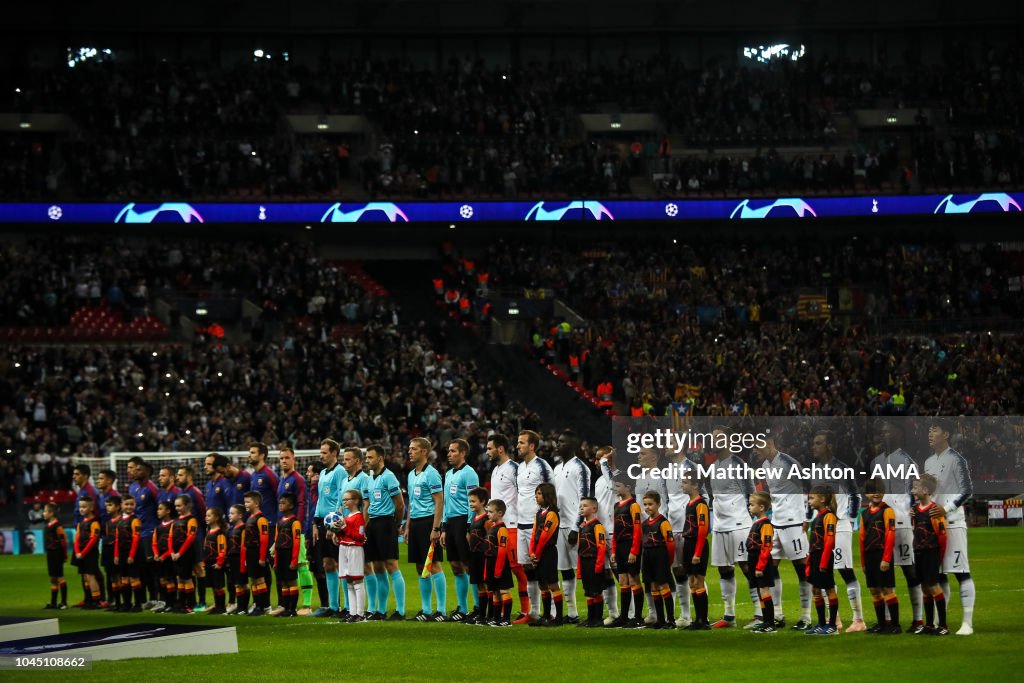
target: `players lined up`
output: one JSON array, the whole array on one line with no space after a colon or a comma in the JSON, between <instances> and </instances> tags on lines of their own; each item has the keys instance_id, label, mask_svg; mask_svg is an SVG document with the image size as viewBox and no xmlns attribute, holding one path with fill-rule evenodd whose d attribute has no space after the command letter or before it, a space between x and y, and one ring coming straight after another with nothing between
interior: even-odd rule
<instances>
[{"instance_id":1,"label":"players lined up","mask_svg":"<svg viewBox=\"0 0 1024 683\"><path fill-rule=\"evenodd\" d=\"M831 513L836 522L815 532L807 549L803 491L788 492L786 482L768 482L771 514L771 566L750 570L751 534L751 481L714 481L711 492L712 505L691 519L692 485L685 481L637 480L635 489L646 509L649 501L659 510L638 525L655 524L663 502L667 502L667 518L655 530L639 535L650 548L664 547L671 559L666 571L645 553L623 553L635 543L616 543L626 527L617 523L615 496L632 482L614 476L613 452L606 448L598 452L602 476L597 480L594 517L603 529L612 529L610 549L605 545L599 592L594 596L594 581L584 586L589 609L599 602L610 609L606 625L638 624L645 596L648 606L647 625L670 624L676 611L681 615L676 625L708 626L705 580L708 554L719 575L726 616L713 625L720 628L735 623L735 565L745 571L757 617L752 628L778 628L772 613L781 613L781 580L764 587L764 576L777 577L780 559L792 560L801 590L801 630L810 627L810 604L829 603L830 619L814 628L840 627L830 614L836 608L835 585L819 587L818 571L839 569L859 622L859 588L852 570L852 515L857 514L856 491L840 490L835 502L822 490L810 499L818 511L814 525ZM409 545L409 558L422 573L420 620L477 621L488 606L489 574L481 578L474 551L491 546L479 528L474 538L472 525L495 513L469 494L478 485L475 472L464 464L469 445L456 439L447 450L452 467L443 481L427 460L431 444L419 439L410 444L409 507L407 514L395 476L383 467L383 452L372 447L365 454L370 473L363 472L362 452L347 448L339 469L336 444L327 439L320 448L325 467L317 484L313 534L329 585L346 584L344 611L335 586L328 604L316 614L380 620L393 587L397 606L390 619L405 619L405 585L398 568L397 529ZM515 621L545 624L576 620L575 577L585 577L579 551L598 553L600 543L580 540L580 531L589 520L581 507L590 494L589 470L579 459L571 439L559 444L563 463L554 470L535 454L539 436L523 431L516 441L521 463L510 458L508 440L497 434L488 440L488 454L494 464L490 484L495 506L502 504L505 555L501 566L519 583L520 614ZM927 573L914 566L910 493L890 481L881 501L893 514L893 533L879 536L896 556L884 562L903 566L911 591L915 631L925 631L919 608L941 605L949 589L939 589L946 571L953 571L960 581L965 617L961 632L969 632L973 586L968 573L962 506L970 492L964 459L948 446L949 426L937 420L928 434L934 452L924 469L946 479L939 491L959 490L928 507L935 519L946 518L942 526L945 548L935 540L944 572ZM880 578L866 566L880 630L899 622L887 573ZM364 523L364 533L324 525L324 518L342 507L354 504ZM459 608L445 616L446 588L440 563L446 549L454 571ZM909 458L900 446L896 427L886 428L887 453L879 458ZM825 462L831 460L832 436L825 431L814 438L815 455ZM775 465L786 458L770 439L760 456ZM354 568L353 546L364 549L363 571ZM470 615L467 598L470 586L482 600ZM554 501L545 501L537 489L553 482ZM189 582L174 578L176 592L189 594ZM688 556L687 539L700 544L700 552ZM610 577L613 566L619 580L619 601ZM262 543L252 547L260 562L266 562ZM725 453L716 464L727 467L732 456ZM345 570L338 576L338 558L344 554ZM277 579L291 595L290 578ZM253 582L253 595L265 593L259 582ZM929 594L916 600L922 581ZM690 620L690 591L697 616ZM882 510L873 500L866 514ZM535 553L535 541L551 554ZM638 571L641 562L650 563L649 572ZM295 611L289 600L282 603L288 613ZM346 491L359 491L348 499L341 499ZM357 597L366 595L365 611ZM552 531L551 513L559 520ZM537 609L550 601L552 609ZM815 565L813 552L822 553Z\"/></svg>"}]
</instances>

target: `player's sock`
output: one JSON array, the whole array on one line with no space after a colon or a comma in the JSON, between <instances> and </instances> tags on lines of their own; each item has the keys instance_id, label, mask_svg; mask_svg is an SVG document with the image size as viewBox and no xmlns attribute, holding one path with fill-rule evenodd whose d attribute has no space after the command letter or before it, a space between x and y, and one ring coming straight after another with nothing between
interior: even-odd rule
<instances>
[{"instance_id":1,"label":"player's sock","mask_svg":"<svg viewBox=\"0 0 1024 683\"><path fill-rule=\"evenodd\" d=\"M502 620L507 622L511 620L512 602L512 598L511 594L506 594L501 596L502 606Z\"/></svg>"},{"instance_id":2,"label":"player's sock","mask_svg":"<svg viewBox=\"0 0 1024 683\"><path fill-rule=\"evenodd\" d=\"M934 626L934 615L935 609L933 597L931 593L925 593L923 596L925 623L929 626Z\"/></svg>"},{"instance_id":3,"label":"player's sock","mask_svg":"<svg viewBox=\"0 0 1024 683\"><path fill-rule=\"evenodd\" d=\"M675 601L672 596L671 591L667 588L662 589L662 599L666 614L666 618L669 623L675 623Z\"/></svg>"},{"instance_id":4,"label":"player's sock","mask_svg":"<svg viewBox=\"0 0 1024 683\"><path fill-rule=\"evenodd\" d=\"M818 625L821 626L825 625L825 610L824 597L820 590L815 590L813 598L814 604L818 619Z\"/></svg>"},{"instance_id":5,"label":"player's sock","mask_svg":"<svg viewBox=\"0 0 1024 683\"><path fill-rule=\"evenodd\" d=\"M60 600L61 604L67 604L67 585L66 580L60 579L59 585L60 587Z\"/></svg>"},{"instance_id":6,"label":"player's sock","mask_svg":"<svg viewBox=\"0 0 1024 683\"><path fill-rule=\"evenodd\" d=\"M433 592L437 601L437 611L443 613L447 613L447 586L445 574L441 571L431 576L430 581L432 585ZM426 608L424 611L427 612Z\"/></svg>"},{"instance_id":7,"label":"player's sock","mask_svg":"<svg viewBox=\"0 0 1024 683\"><path fill-rule=\"evenodd\" d=\"M620 586L620 614L624 618L628 618L630 611L632 594L632 590L630 586Z\"/></svg>"},{"instance_id":8,"label":"player's sock","mask_svg":"<svg viewBox=\"0 0 1024 683\"><path fill-rule=\"evenodd\" d=\"M898 597L894 594L886 597L884 601L885 605L888 610L891 623L898 626L900 621L899 614L899 604Z\"/></svg>"},{"instance_id":9,"label":"player's sock","mask_svg":"<svg viewBox=\"0 0 1024 683\"><path fill-rule=\"evenodd\" d=\"M542 602L542 592L538 582L534 580L535 581L528 581L528 593L530 604L530 609L535 611L526 612L533 617L539 616L536 611L537 607Z\"/></svg>"},{"instance_id":10,"label":"player's sock","mask_svg":"<svg viewBox=\"0 0 1024 683\"><path fill-rule=\"evenodd\" d=\"M616 599L616 585L613 583L605 588L602 595L603 602L607 604L609 615L612 619L618 618L620 613L620 607L619 603Z\"/></svg>"},{"instance_id":11,"label":"player's sock","mask_svg":"<svg viewBox=\"0 0 1024 683\"><path fill-rule=\"evenodd\" d=\"M53 608L57 606L57 602L59 590L59 586L56 584L51 584L50 587L51 596L50 597L50 604Z\"/></svg>"},{"instance_id":12,"label":"player's sock","mask_svg":"<svg viewBox=\"0 0 1024 683\"><path fill-rule=\"evenodd\" d=\"M846 583L846 592L851 605L854 620L863 620L863 609L861 592L861 588L858 580L855 578L850 582Z\"/></svg>"},{"instance_id":13,"label":"player's sock","mask_svg":"<svg viewBox=\"0 0 1024 683\"><path fill-rule=\"evenodd\" d=\"M973 620L973 616L976 594L975 586L972 578L968 577L960 581L959 586L959 593L963 611L963 622L965 625L972 626Z\"/></svg>"},{"instance_id":14,"label":"player's sock","mask_svg":"<svg viewBox=\"0 0 1024 683\"><path fill-rule=\"evenodd\" d=\"M481 593L479 585L471 582L470 587L470 593L473 597L474 601L474 609L472 610L472 614L478 612L480 604L480 597Z\"/></svg>"},{"instance_id":15,"label":"player's sock","mask_svg":"<svg viewBox=\"0 0 1024 683\"><path fill-rule=\"evenodd\" d=\"M196 577L196 590L198 594L197 597L199 604L206 604L207 588L207 580L205 576Z\"/></svg>"},{"instance_id":16,"label":"player's sock","mask_svg":"<svg viewBox=\"0 0 1024 683\"><path fill-rule=\"evenodd\" d=\"M492 595L491 614L491 620L503 620L503 602L504 598L497 592Z\"/></svg>"},{"instance_id":17,"label":"player's sock","mask_svg":"<svg viewBox=\"0 0 1024 683\"><path fill-rule=\"evenodd\" d=\"M801 580L799 584L801 608L801 618L809 621L811 612L811 597L813 592L813 588L810 582L806 580ZM781 601L781 580L779 582L780 600ZM780 613L781 611L781 602L780 603Z\"/></svg>"},{"instance_id":18,"label":"player's sock","mask_svg":"<svg viewBox=\"0 0 1024 683\"><path fill-rule=\"evenodd\" d=\"M656 613L654 606L654 597L653 593L648 590L645 592L647 600L647 608L648 616L654 617Z\"/></svg>"},{"instance_id":19,"label":"player's sock","mask_svg":"<svg viewBox=\"0 0 1024 683\"><path fill-rule=\"evenodd\" d=\"M376 612L377 590L377 575L371 572L364 577L364 583L367 596L367 612L369 613Z\"/></svg>"},{"instance_id":20,"label":"player's sock","mask_svg":"<svg viewBox=\"0 0 1024 683\"><path fill-rule=\"evenodd\" d=\"M101 570L97 569L96 578L98 587L99 597L97 601L98 602L104 601L106 598L105 590L106 584L106 580L104 575Z\"/></svg>"},{"instance_id":21,"label":"player's sock","mask_svg":"<svg viewBox=\"0 0 1024 683\"><path fill-rule=\"evenodd\" d=\"M681 582L676 582L676 594L679 606L679 613L680 617L687 620L691 620L690 601L691 592L685 575Z\"/></svg>"},{"instance_id":22,"label":"player's sock","mask_svg":"<svg viewBox=\"0 0 1024 683\"><path fill-rule=\"evenodd\" d=\"M644 614L644 599L645 595L642 586L635 584L632 586L633 608L633 619L642 619Z\"/></svg>"},{"instance_id":23,"label":"player's sock","mask_svg":"<svg viewBox=\"0 0 1024 683\"><path fill-rule=\"evenodd\" d=\"M455 575L455 584L457 596L457 607L458 611L464 614L468 612L469 591L470 583L468 574L462 572Z\"/></svg>"},{"instance_id":24,"label":"player's sock","mask_svg":"<svg viewBox=\"0 0 1024 683\"><path fill-rule=\"evenodd\" d=\"M694 610L697 622L702 623L708 623L709 619L709 602L706 588L699 588L692 592Z\"/></svg>"},{"instance_id":25,"label":"player's sock","mask_svg":"<svg viewBox=\"0 0 1024 683\"><path fill-rule=\"evenodd\" d=\"M923 614L923 592L921 584L918 583L912 586L908 586L908 591L911 604L913 621L921 621Z\"/></svg>"},{"instance_id":26,"label":"player's sock","mask_svg":"<svg viewBox=\"0 0 1024 683\"><path fill-rule=\"evenodd\" d=\"M517 565L511 568L518 587L518 593L520 604L520 611L524 614L531 614L531 600L530 593L528 589L528 580L524 571L521 565Z\"/></svg>"},{"instance_id":27,"label":"player's sock","mask_svg":"<svg viewBox=\"0 0 1024 683\"><path fill-rule=\"evenodd\" d=\"M302 600L303 607L306 608L310 607L312 603L312 592L314 583L314 579L309 569L307 564L300 564L298 570L298 579Z\"/></svg>"},{"instance_id":28,"label":"player's sock","mask_svg":"<svg viewBox=\"0 0 1024 683\"><path fill-rule=\"evenodd\" d=\"M354 614L361 616L367 614L367 598L368 594L365 582L351 582L348 587L352 594L350 596L350 610Z\"/></svg>"},{"instance_id":29,"label":"player's sock","mask_svg":"<svg viewBox=\"0 0 1024 683\"><path fill-rule=\"evenodd\" d=\"M327 586L326 577L324 572L320 572L315 575L316 585L318 593L319 602L322 607L328 607L330 603L329 593Z\"/></svg>"},{"instance_id":30,"label":"player's sock","mask_svg":"<svg viewBox=\"0 0 1024 683\"><path fill-rule=\"evenodd\" d=\"M190 581L187 581L185 585L186 605L187 608L194 609L196 605L196 593L194 584Z\"/></svg>"},{"instance_id":31,"label":"player's sock","mask_svg":"<svg viewBox=\"0 0 1024 683\"><path fill-rule=\"evenodd\" d=\"M945 593L939 592L933 597L938 620L938 626L947 626L946 617L946 602Z\"/></svg>"},{"instance_id":32,"label":"player's sock","mask_svg":"<svg viewBox=\"0 0 1024 683\"><path fill-rule=\"evenodd\" d=\"M350 604L348 586L348 580L339 576L339 596L338 601L339 608L350 609Z\"/></svg>"},{"instance_id":33,"label":"player's sock","mask_svg":"<svg viewBox=\"0 0 1024 683\"><path fill-rule=\"evenodd\" d=\"M427 614L431 614L432 582L432 578L423 578L421 575L418 580L418 584L421 600L421 611Z\"/></svg>"},{"instance_id":34,"label":"player's sock","mask_svg":"<svg viewBox=\"0 0 1024 683\"><path fill-rule=\"evenodd\" d=\"M215 607L218 611L222 611L226 609L226 599L225 592L223 588L218 587L213 590L214 596Z\"/></svg>"},{"instance_id":35,"label":"player's sock","mask_svg":"<svg viewBox=\"0 0 1024 683\"><path fill-rule=\"evenodd\" d=\"M654 606L654 610L656 614L657 623L662 624L665 622L664 605L664 600L661 592L653 593L650 594L650 601Z\"/></svg>"},{"instance_id":36,"label":"player's sock","mask_svg":"<svg viewBox=\"0 0 1024 683\"><path fill-rule=\"evenodd\" d=\"M753 606L755 619L764 620L758 588L750 587L749 592Z\"/></svg>"},{"instance_id":37,"label":"player's sock","mask_svg":"<svg viewBox=\"0 0 1024 683\"><path fill-rule=\"evenodd\" d=\"M782 605L782 584L781 580L776 580L770 588L771 597L778 614L783 614Z\"/></svg>"},{"instance_id":38,"label":"player's sock","mask_svg":"<svg viewBox=\"0 0 1024 683\"><path fill-rule=\"evenodd\" d=\"M390 574L392 586L393 586L396 600L396 610L399 614L404 616L406 611L406 586L404 578L400 570L396 570ZM467 577L467 588L468 586L468 575Z\"/></svg>"},{"instance_id":39,"label":"player's sock","mask_svg":"<svg viewBox=\"0 0 1024 683\"><path fill-rule=\"evenodd\" d=\"M550 592L546 590L541 590L541 603L542 611L540 616L543 618L550 618L552 597Z\"/></svg>"},{"instance_id":40,"label":"player's sock","mask_svg":"<svg viewBox=\"0 0 1024 683\"><path fill-rule=\"evenodd\" d=\"M719 582L720 590L724 604L724 615L727 617L735 617L735 603L737 588L735 573L733 574L727 577L720 577ZM751 595L756 597L756 589L751 589Z\"/></svg>"},{"instance_id":41,"label":"player's sock","mask_svg":"<svg viewBox=\"0 0 1024 683\"><path fill-rule=\"evenodd\" d=\"M578 609L576 599L576 579L574 575L571 579L562 579L562 592L564 596L564 600L567 614L570 618L578 617Z\"/></svg>"},{"instance_id":42,"label":"player's sock","mask_svg":"<svg viewBox=\"0 0 1024 683\"><path fill-rule=\"evenodd\" d=\"M838 612L838 595L836 590L833 588L828 591L829 609L829 625L834 628L836 628Z\"/></svg>"},{"instance_id":43,"label":"player's sock","mask_svg":"<svg viewBox=\"0 0 1024 683\"><path fill-rule=\"evenodd\" d=\"M875 611L877 622L880 625L886 624L886 615L887 601L880 595L872 595L872 603Z\"/></svg>"},{"instance_id":44,"label":"player's sock","mask_svg":"<svg viewBox=\"0 0 1024 683\"><path fill-rule=\"evenodd\" d=\"M950 595L950 590L948 576L946 573L941 573L939 576L939 587L941 588L943 595Z\"/></svg>"},{"instance_id":45,"label":"player's sock","mask_svg":"<svg viewBox=\"0 0 1024 683\"><path fill-rule=\"evenodd\" d=\"M763 623L770 626L774 624L775 618L774 602L770 595L768 597L763 599L759 599L762 615Z\"/></svg>"},{"instance_id":46,"label":"player's sock","mask_svg":"<svg viewBox=\"0 0 1024 683\"><path fill-rule=\"evenodd\" d=\"M135 598L135 607L141 608L146 601L146 589L138 579L134 579L131 583Z\"/></svg>"},{"instance_id":47,"label":"player's sock","mask_svg":"<svg viewBox=\"0 0 1024 683\"><path fill-rule=\"evenodd\" d=\"M338 575L335 570L326 572L326 578L328 598L328 608L337 612L340 608L339 581Z\"/></svg>"}]
</instances>

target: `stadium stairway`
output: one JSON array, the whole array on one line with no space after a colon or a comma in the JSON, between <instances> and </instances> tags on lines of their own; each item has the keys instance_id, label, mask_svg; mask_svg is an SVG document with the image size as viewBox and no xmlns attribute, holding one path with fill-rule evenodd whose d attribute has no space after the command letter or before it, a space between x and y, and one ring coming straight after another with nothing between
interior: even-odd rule
<instances>
[{"instance_id":1,"label":"stadium stairway","mask_svg":"<svg viewBox=\"0 0 1024 683\"><path fill-rule=\"evenodd\" d=\"M558 429L571 428L592 443L611 443L611 422L607 417L596 412L590 403L582 400L560 379L530 357L518 346L492 343L481 337L480 333L445 316L446 353L467 361L474 361L484 382L491 384L501 381L508 401L517 401L539 415L545 428ZM397 262L378 261L365 263L366 271L389 292L400 308L400 323L405 326L422 320L433 321L443 315L435 305L431 281L440 268L436 262Z\"/></svg>"}]
</instances>

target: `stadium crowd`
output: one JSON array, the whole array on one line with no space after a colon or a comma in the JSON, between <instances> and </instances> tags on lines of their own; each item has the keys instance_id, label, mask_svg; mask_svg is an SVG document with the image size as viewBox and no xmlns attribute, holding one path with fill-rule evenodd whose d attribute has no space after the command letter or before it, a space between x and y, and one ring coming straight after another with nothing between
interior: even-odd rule
<instances>
[{"instance_id":1,"label":"stadium crowd","mask_svg":"<svg viewBox=\"0 0 1024 683\"><path fill-rule=\"evenodd\" d=\"M55 111L69 113L80 131L60 143L45 135L26 144L12 138L2 145L0 172L18 181L3 184L6 194L20 198L54 197L58 192L90 199L139 198L143 196L208 197L328 195L357 168L370 196L425 197L464 192L510 198L525 194L630 192L630 175L656 173L663 192L729 192L766 189L849 189L856 185L929 188L1019 184L1022 177L1020 47L993 50L976 62L952 48L938 64L876 65L811 56L801 61L758 66L720 62L694 67L670 59L623 57L615 64L584 66L558 61L497 68L470 60L454 60L429 69L402 59L336 60L311 69L277 59L220 68L192 61L108 60L36 73L7 73L2 102L22 112ZM365 115L373 127L375 146L355 152L356 141L347 136L293 134L282 118L288 112ZM664 128L636 138L585 138L578 114L597 110L612 102L623 112L654 112ZM913 112L912 143L902 148L895 134L841 138L835 122L861 108ZM670 138L692 149L720 150L703 157L672 157ZM780 155L786 145L833 147L835 151ZM758 153L730 153L728 147L757 148Z\"/></svg>"},{"instance_id":2,"label":"stadium crowd","mask_svg":"<svg viewBox=\"0 0 1024 683\"><path fill-rule=\"evenodd\" d=\"M819 244L745 243L737 240L625 248L595 245L538 250L532 245L501 243L473 264L474 271L488 271L488 292L552 291L585 320L574 329L564 318L535 321L529 333L534 354L567 367L572 378L597 395L608 381L614 398L628 410L664 415L668 411L702 414L877 414L884 411L912 414L1015 414L1020 410L1019 361L1023 338L1009 333L1024 312L1011 284L1021 271L1018 254L991 244L981 247L941 243L903 244L861 238L823 250ZM447 263L448 285L481 302L474 277L454 255Z\"/></svg>"}]
</instances>

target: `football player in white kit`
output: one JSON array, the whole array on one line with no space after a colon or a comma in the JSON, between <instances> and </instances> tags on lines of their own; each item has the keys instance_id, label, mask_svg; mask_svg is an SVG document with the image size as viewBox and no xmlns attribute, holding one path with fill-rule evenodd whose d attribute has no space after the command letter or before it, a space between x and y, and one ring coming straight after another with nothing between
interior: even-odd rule
<instances>
[{"instance_id":1,"label":"football player in white kit","mask_svg":"<svg viewBox=\"0 0 1024 683\"><path fill-rule=\"evenodd\" d=\"M614 478L619 472L614 465L614 449L610 446L602 446L597 449L595 457L600 474L595 483L595 497L598 502L598 508L597 515L599 522L610 535L614 529L614 511L616 500ZM619 615L619 604L614 578L609 578L609 585L604 592L605 603L608 607L609 615L603 622L606 626L615 621ZM606 572L613 577L611 558L609 551L606 562Z\"/></svg>"},{"instance_id":2,"label":"football player in white kit","mask_svg":"<svg viewBox=\"0 0 1024 683\"><path fill-rule=\"evenodd\" d=\"M835 492L837 522L835 534L835 546L833 550L833 568L838 571L846 585L846 592L853 611L853 622L847 627L846 632L861 632L867 629L863 619L861 588L854 570L853 555L853 522L860 513L860 497L855 483L852 479L829 477L816 477L811 480L811 486L828 486ZM848 470L847 465L834 457L836 438L834 431L821 430L815 433L812 443L812 452L818 464L829 468L834 472Z\"/></svg>"},{"instance_id":3,"label":"football player in white kit","mask_svg":"<svg viewBox=\"0 0 1024 683\"><path fill-rule=\"evenodd\" d=\"M685 451L669 457L671 461L679 467L679 475L665 480L667 495L665 510L665 515L672 527L676 552L675 557L671 558L673 575L675 586L676 612L679 616L674 623L679 629L690 625L690 588L686 571L690 558L683 558L684 542L683 532L686 524L687 507L690 501L689 495L683 491L682 484L684 478L697 478L696 465L687 459Z\"/></svg>"},{"instance_id":4,"label":"football player in white kit","mask_svg":"<svg viewBox=\"0 0 1024 683\"><path fill-rule=\"evenodd\" d=\"M973 615L975 599L975 588L969 566L966 516L962 505L971 497L973 490L967 460L949 444L954 428L954 421L944 418L934 418L929 422L928 441L932 453L924 465L925 473L933 475L938 483L935 495L936 508L932 515L946 514L947 548L942 560L942 589L949 596L948 574L952 573L958 580L960 598L963 610L963 623L956 635L973 635Z\"/></svg>"},{"instance_id":5,"label":"football player in white kit","mask_svg":"<svg viewBox=\"0 0 1024 683\"><path fill-rule=\"evenodd\" d=\"M913 503L911 466L916 467L916 463L904 448L905 442L904 420L909 418L887 419L881 426L882 452L871 461L871 472L880 467L883 472L894 473L885 475L886 489L883 500L894 511L896 518L896 534L894 552L894 565L900 566L906 581L913 614L913 619L910 630L923 626L923 597L921 583L916 572L913 545L913 525L911 521L911 507ZM899 471L904 473L903 477L894 476Z\"/></svg>"},{"instance_id":6,"label":"football player in white kit","mask_svg":"<svg viewBox=\"0 0 1024 683\"><path fill-rule=\"evenodd\" d=\"M518 464L511 456L509 439L501 434L494 433L489 436L486 444L488 456L493 465L491 476L491 487L490 496L491 500L500 500L505 503L506 509L503 520L506 526L508 537L510 569L517 580L521 612L515 619L515 623L526 623L530 609L530 602L526 575L518 558L518 489L517 480Z\"/></svg>"},{"instance_id":7,"label":"football player in white kit","mask_svg":"<svg viewBox=\"0 0 1024 683\"><path fill-rule=\"evenodd\" d=\"M748 507L749 496L755 492L754 482L741 474L744 463L739 457L725 448L717 452L717 458L710 466L712 473L707 480L711 491L712 523L711 564L718 569L720 588L725 608L723 618L713 624L712 628L727 628L735 625L735 607L737 588L735 566L740 564L742 572L746 578L747 539L752 523ZM760 624L760 601L757 587L749 589L756 617L750 624L751 629ZM731 435L731 429L726 426L715 426L712 432L717 443L721 438L719 434ZM718 469L738 473L732 476L716 475Z\"/></svg>"},{"instance_id":8,"label":"football player in white kit","mask_svg":"<svg viewBox=\"0 0 1024 683\"><path fill-rule=\"evenodd\" d=\"M578 610L576 598L576 572L578 561L578 538L581 519L580 514L580 500L590 495L590 468L578 457L579 449L579 439L571 432L567 431L560 435L559 440L558 451L561 461L554 469L554 481L557 497L560 522L557 541L558 563L567 616L566 623L579 624Z\"/></svg>"},{"instance_id":9,"label":"football player in white kit","mask_svg":"<svg viewBox=\"0 0 1024 683\"><path fill-rule=\"evenodd\" d=\"M520 562L524 562L523 566L527 580L530 604L529 621L534 622L538 620L541 601L541 593L535 566L529 563L529 546L538 509L538 505L535 496L537 487L542 483L551 483L554 473L548 463L537 455L536 450L540 442L539 434L530 430L523 430L518 436L516 445L521 461L517 469L517 489L518 493L517 512L517 554Z\"/></svg>"},{"instance_id":10,"label":"football player in white kit","mask_svg":"<svg viewBox=\"0 0 1024 683\"><path fill-rule=\"evenodd\" d=\"M804 630L812 625L810 614L812 587L805 574L805 567L809 550L806 532L808 525L806 518L806 483L788 476L793 465L800 466L797 460L776 448L774 435L766 433L763 447L755 446L754 452L763 462L763 467L770 468L766 481L772 501L772 525L775 531L772 553L773 562L777 567L782 559L788 559L792 562L798 581L801 609L801 619L793 626L794 630ZM785 618L782 609L782 584L781 575L772 589L772 599L777 615L776 628L784 628Z\"/></svg>"}]
</instances>

